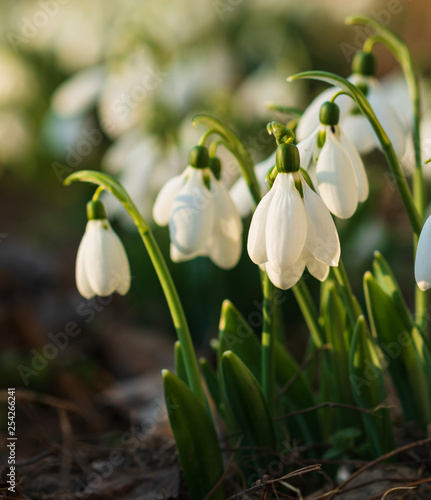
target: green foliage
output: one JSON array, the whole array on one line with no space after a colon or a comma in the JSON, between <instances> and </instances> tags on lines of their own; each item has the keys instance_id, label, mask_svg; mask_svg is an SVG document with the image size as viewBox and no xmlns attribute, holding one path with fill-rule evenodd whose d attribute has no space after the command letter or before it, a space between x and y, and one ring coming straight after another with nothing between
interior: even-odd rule
<instances>
[{"instance_id":1,"label":"green foliage","mask_svg":"<svg viewBox=\"0 0 431 500\"><path fill-rule=\"evenodd\" d=\"M223 474L223 462L217 435L212 421L206 409L197 397L180 378L167 370L163 370L163 376L165 397L170 423L177 446L180 463L188 486L194 500L201 500L206 497ZM211 500L221 500L225 498L223 485L221 484L211 496Z\"/></svg>"}]
</instances>

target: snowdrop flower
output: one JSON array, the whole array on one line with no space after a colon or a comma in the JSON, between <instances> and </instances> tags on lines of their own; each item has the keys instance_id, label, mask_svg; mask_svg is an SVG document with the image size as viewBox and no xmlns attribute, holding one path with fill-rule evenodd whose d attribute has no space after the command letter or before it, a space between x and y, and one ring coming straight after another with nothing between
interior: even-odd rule
<instances>
[{"instance_id":1,"label":"snowdrop flower","mask_svg":"<svg viewBox=\"0 0 431 500\"><path fill-rule=\"evenodd\" d=\"M76 282L78 290L83 297L90 299L96 295L107 296L117 291L120 295L125 295L130 287L131 277L128 259L124 248L117 234L113 231L107 218L104 206L100 201L90 201L87 206L88 221L85 232L78 249L76 264Z\"/></svg>"},{"instance_id":2,"label":"snowdrop flower","mask_svg":"<svg viewBox=\"0 0 431 500\"><path fill-rule=\"evenodd\" d=\"M169 225L171 244L170 252L173 262L179 262L192 259L199 256L207 256L217 265L222 268L227 269L234 267L237 263L240 257L242 246L242 225L240 216L225 186L217 180L209 167L208 149L201 146L196 146L190 151L189 165L182 174L174 177L166 183L157 196L153 210L153 216L156 223L162 226Z\"/></svg>"},{"instance_id":3,"label":"snowdrop flower","mask_svg":"<svg viewBox=\"0 0 431 500\"><path fill-rule=\"evenodd\" d=\"M321 125L317 127L313 133L297 145L302 159L302 166L309 171L311 177L318 190L320 196L330 211L336 216L343 219L351 217L356 210L358 203L366 200L369 192L368 180L362 160L358 152L338 124L339 116L339 108L335 103L327 102L321 106L320 115Z\"/></svg>"},{"instance_id":4,"label":"snowdrop flower","mask_svg":"<svg viewBox=\"0 0 431 500\"><path fill-rule=\"evenodd\" d=\"M251 214L255 206L255 203L244 178L241 176L233 185L230 191L230 195L236 206L241 217L246 217ZM268 185L265 179L270 168L274 167L275 163L275 152L265 160L255 165L254 171L262 193L265 194L268 190Z\"/></svg>"},{"instance_id":5,"label":"snowdrop flower","mask_svg":"<svg viewBox=\"0 0 431 500\"><path fill-rule=\"evenodd\" d=\"M431 215L426 221L421 232L418 243L415 260L415 279L419 288L423 291L431 288Z\"/></svg>"},{"instance_id":6,"label":"snowdrop flower","mask_svg":"<svg viewBox=\"0 0 431 500\"><path fill-rule=\"evenodd\" d=\"M394 108L390 104L385 91L375 77L375 59L373 54L360 51L355 55L352 64L353 73L347 80L359 87L364 92L378 119L391 141L397 155L402 156L406 147L406 129ZM380 148L380 144L374 131L366 118L358 112L356 105L350 97L342 95L337 98L340 109L340 123L347 137L361 154L367 154L375 148ZM315 130L319 123L319 109L323 103L330 100L339 89L332 87L323 92L312 101L300 119L296 133L298 141L305 139Z\"/></svg>"},{"instance_id":7,"label":"snowdrop flower","mask_svg":"<svg viewBox=\"0 0 431 500\"><path fill-rule=\"evenodd\" d=\"M298 148L292 144L279 144L276 153L276 162L278 173L272 188L261 200L252 218L248 239L248 252L252 261L260 266L264 265L270 279L274 285L282 289L289 289L299 280L306 266L311 274L322 281L328 276L329 266L337 266L340 258L340 244L336 227L328 210L322 200L308 185L298 170L300 162Z\"/></svg>"}]
</instances>

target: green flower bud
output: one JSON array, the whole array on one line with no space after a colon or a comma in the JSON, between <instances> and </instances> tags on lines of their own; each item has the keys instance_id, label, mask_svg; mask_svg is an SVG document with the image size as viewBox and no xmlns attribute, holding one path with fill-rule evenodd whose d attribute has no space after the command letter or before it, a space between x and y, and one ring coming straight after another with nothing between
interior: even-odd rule
<instances>
[{"instance_id":1,"label":"green flower bud","mask_svg":"<svg viewBox=\"0 0 431 500\"><path fill-rule=\"evenodd\" d=\"M370 52L358 51L353 58L352 65L352 73L358 74L366 76L374 76L376 71L376 65L375 56Z\"/></svg>"},{"instance_id":2,"label":"green flower bud","mask_svg":"<svg viewBox=\"0 0 431 500\"><path fill-rule=\"evenodd\" d=\"M106 219L107 217L105 208L102 202L98 200L96 201L91 200L91 201L87 203L87 216L88 220L95 220Z\"/></svg>"},{"instance_id":3,"label":"green flower bud","mask_svg":"<svg viewBox=\"0 0 431 500\"><path fill-rule=\"evenodd\" d=\"M340 111L338 105L332 102L327 101L323 104L320 109L319 119L322 124L332 126L337 125L339 121Z\"/></svg>"},{"instance_id":4,"label":"green flower bud","mask_svg":"<svg viewBox=\"0 0 431 500\"><path fill-rule=\"evenodd\" d=\"M214 156L209 158L209 167L217 180L220 180L221 176L222 168L220 159Z\"/></svg>"},{"instance_id":5,"label":"green flower bud","mask_svg":"<svg viewBox=\"0 0 431 500\"><path fill-rule=\"evenodd\" d=\"M292 144L281 143L277 148L276 153L276 164L278 172L283 173L290 173L297 172L300 167L300 160L298 148Z\"/></svg>"},{"instance_id":6,"label":"green flower bud","mask_svg":"<svg viewBox=\"0 0 431 500\"><path fill-rule=\"evenodd\" d=\"M208 149L203 146L195 146L190 150L189 157L189 165L195 168L205 168L209 166L209 156Z\"/></svg>"}]
</instances>

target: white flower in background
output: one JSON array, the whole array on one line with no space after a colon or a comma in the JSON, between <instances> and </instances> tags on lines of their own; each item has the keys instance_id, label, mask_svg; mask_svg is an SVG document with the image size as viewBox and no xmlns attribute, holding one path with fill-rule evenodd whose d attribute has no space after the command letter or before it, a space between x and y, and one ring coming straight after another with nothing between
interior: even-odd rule
<instances>
[{"instance_id":1,"label":"white flower in background","mask_svg":"<svg viewBox=\"0 0 431 500\"><path fill-rule=\"evenodd\" d=\"M428 217L423 227L419 238L415 260L415 279L419 288L424 291L431 288L431 217Z\"/></svg>"},{"instance_id":2,"label":"white flower in background","mask_svg":"<svg viewBox=\"0 0 431 500\"><path fill-rule=\"evenodd\" d=\"M391 141L397 155L402 156L406 147L406 127L403 123L388 99L385 91L375 77L375 63L374 56L369 53L360 52L355 55L352 65L353 74L347 79L360 88L365 94L379 121ZM358 110L355 103L350 97L342 95L337 98L337 102L340 108L340 123L347 137L361 154L367 154L375 148L381 148L380 144L375 133L367 119ZM319 124L319 110L322 104L330 99L340 89L332 87L323 92L312 101L305 111L300 120L296 131L297 141L302 141L312 133Z\"/></svg>"},{"instance_id":3,"label":"white flower in background","mask_svg":"<svg viewBox=\"0 0 431 500\"><path fill-rule=\"evenodd\" d=\"M116 291L123 296L129 291L131 279L129 263L125 250L121 241L110 225L103 205L100 201L91 201L87 206L88 221L85 232L78 249L76 264L76 282L78 290L82 296L89 299L97 295L106 297Z\"/></svg>"},{"instance_id":4,"label":"white flower in background","mask_svg":"<svg viewBox=\"0 0 431 500\"><path fill-rule=\"evenodd\" d=\"M236 206L241 217L246 217L251 214L255 206L255 203L252 197L249 189L244 178L241 176L233 185L230 190L230 195ZM276 155L274 151L267 159L255 165L254 169L256 177L263 195L268 191L268 184L266 181L266 176L270 168L274 167Z\"/></svg>"},{"instance_id":5,"label":"white flower in background","mask_svg":"<svg viewBox=\"0 0 431 500\"><path fill-rule=\"evenodd\" d=\"M328 210L320 198L308 185L299 172L299 151L293 144L280 144L277 149L277 168L279 172L272 188L262 199L253 215L248 238L248 252L252 261L260 266L264 265L270 279L274 285L282 289L289 289L299 280L306 266L311 274L322 281L328 276L329 266L337 266L340 258L340 244L336 227ZM302 193L298 190L299 185Z\"/></svg>"},{"instance_id":6,"label":"white flower in background","mask_svg":"<svg viewBox=\"0 0 431 500\"><path fill-rule=\"evenodd\" d=\"M301 157L302 168L307 169L322 199L330 211L336 216L343 219L351 217L356 210L358 203L366 200L369 193L368 179L362 160L358 152L338 124L339 116L339 108L335 103L327 102L322 104L319 116L321 123L312 134L298 144Z\"/></svg>"},{"instance_id":7,"label":"white flower in background","mask_svg":"<svg viewBox=\"0 0 431 500\"><path fill-rule=\"evenodd\" d=\"M205 147L197 146L190 153L189 165L182 174L172 178L164 186L157 197L153 210L153 216L156 223L162 226L169 224L169 228L171 244L171 257L173 261L178 262L192 259L199 256L208 256L218 266L225 269L235 267L240 257L242 246L242 225L240 216L225 186L215 178L209 167L208 151Z\"/></svg>"}]
</instances>

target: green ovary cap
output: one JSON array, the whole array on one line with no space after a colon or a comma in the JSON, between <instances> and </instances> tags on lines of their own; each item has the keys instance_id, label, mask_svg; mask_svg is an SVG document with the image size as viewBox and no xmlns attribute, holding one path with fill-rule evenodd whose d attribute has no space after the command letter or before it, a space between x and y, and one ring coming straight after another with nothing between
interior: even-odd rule
<instances>
[{"instance_id":1,"label":"green ovary cap","mask_svg":"<svg viewBox=\"0 0 431 500\"><path fill-rule=\"evenodd\" d=\"M340 111L338 105L332 102L327 101L323 104L320 109L319 119L322 124L332 126L337 125L339 121Z\"/></svg>"},{"instance_id":2,"label":"green ovary cap","mask_svg":"<svg viewBox=\"0 0 431 500\"><path fill-rule=\"evenodd\" d=\"M221 160L217 157L214 156L209 158L209 166L214 175L217 180L220 180L222 171Z\"/></svg>"},{"instance_id":3,"label":"green ovary cap","mask_svg":"<svg viewBox=\"0 0 431 500\"><path fill-rule=\"evenodd\" d=\"M203 146L195 146L190 150L189 157L189 165L195 168L205 168L209 166L209 156L208 149Z\"/></svg>"},{"instance_id":4,"label":"green ovary cap","mask_svg":"<svg viewBox=\"0 0 431 500\"><path fill-rule=\"evenodd\" d=\"M358 51L353 58L352 65L352 73L367 76L374 76L376 71L376 65L375 56L370 52Z\"/></svg>"},{"instance_id":5,"label":"green ovary cap","mask_svg":"<svg viewBox=\"0 0 431 500\"><path fill-rule=\"evenodd\" d=\"M93 202L93 200L87 203L87 216L88 220L95 220L106 219L106 216L107 217L105 208L102 202L98 200Z\"/></svg>"},{"instance_id":6,"label":"green ovary cap","mask_svg":"<svg viewBox=\"0 0 431 500\"><path fill-rule=\"evenodd\" d=\"M295 145L283 143L278 146L276 152L276 164L278 172L283 173L288 173L297 172L300 167L300 158L298 149Z\"/></svg>"}]
</instances>

